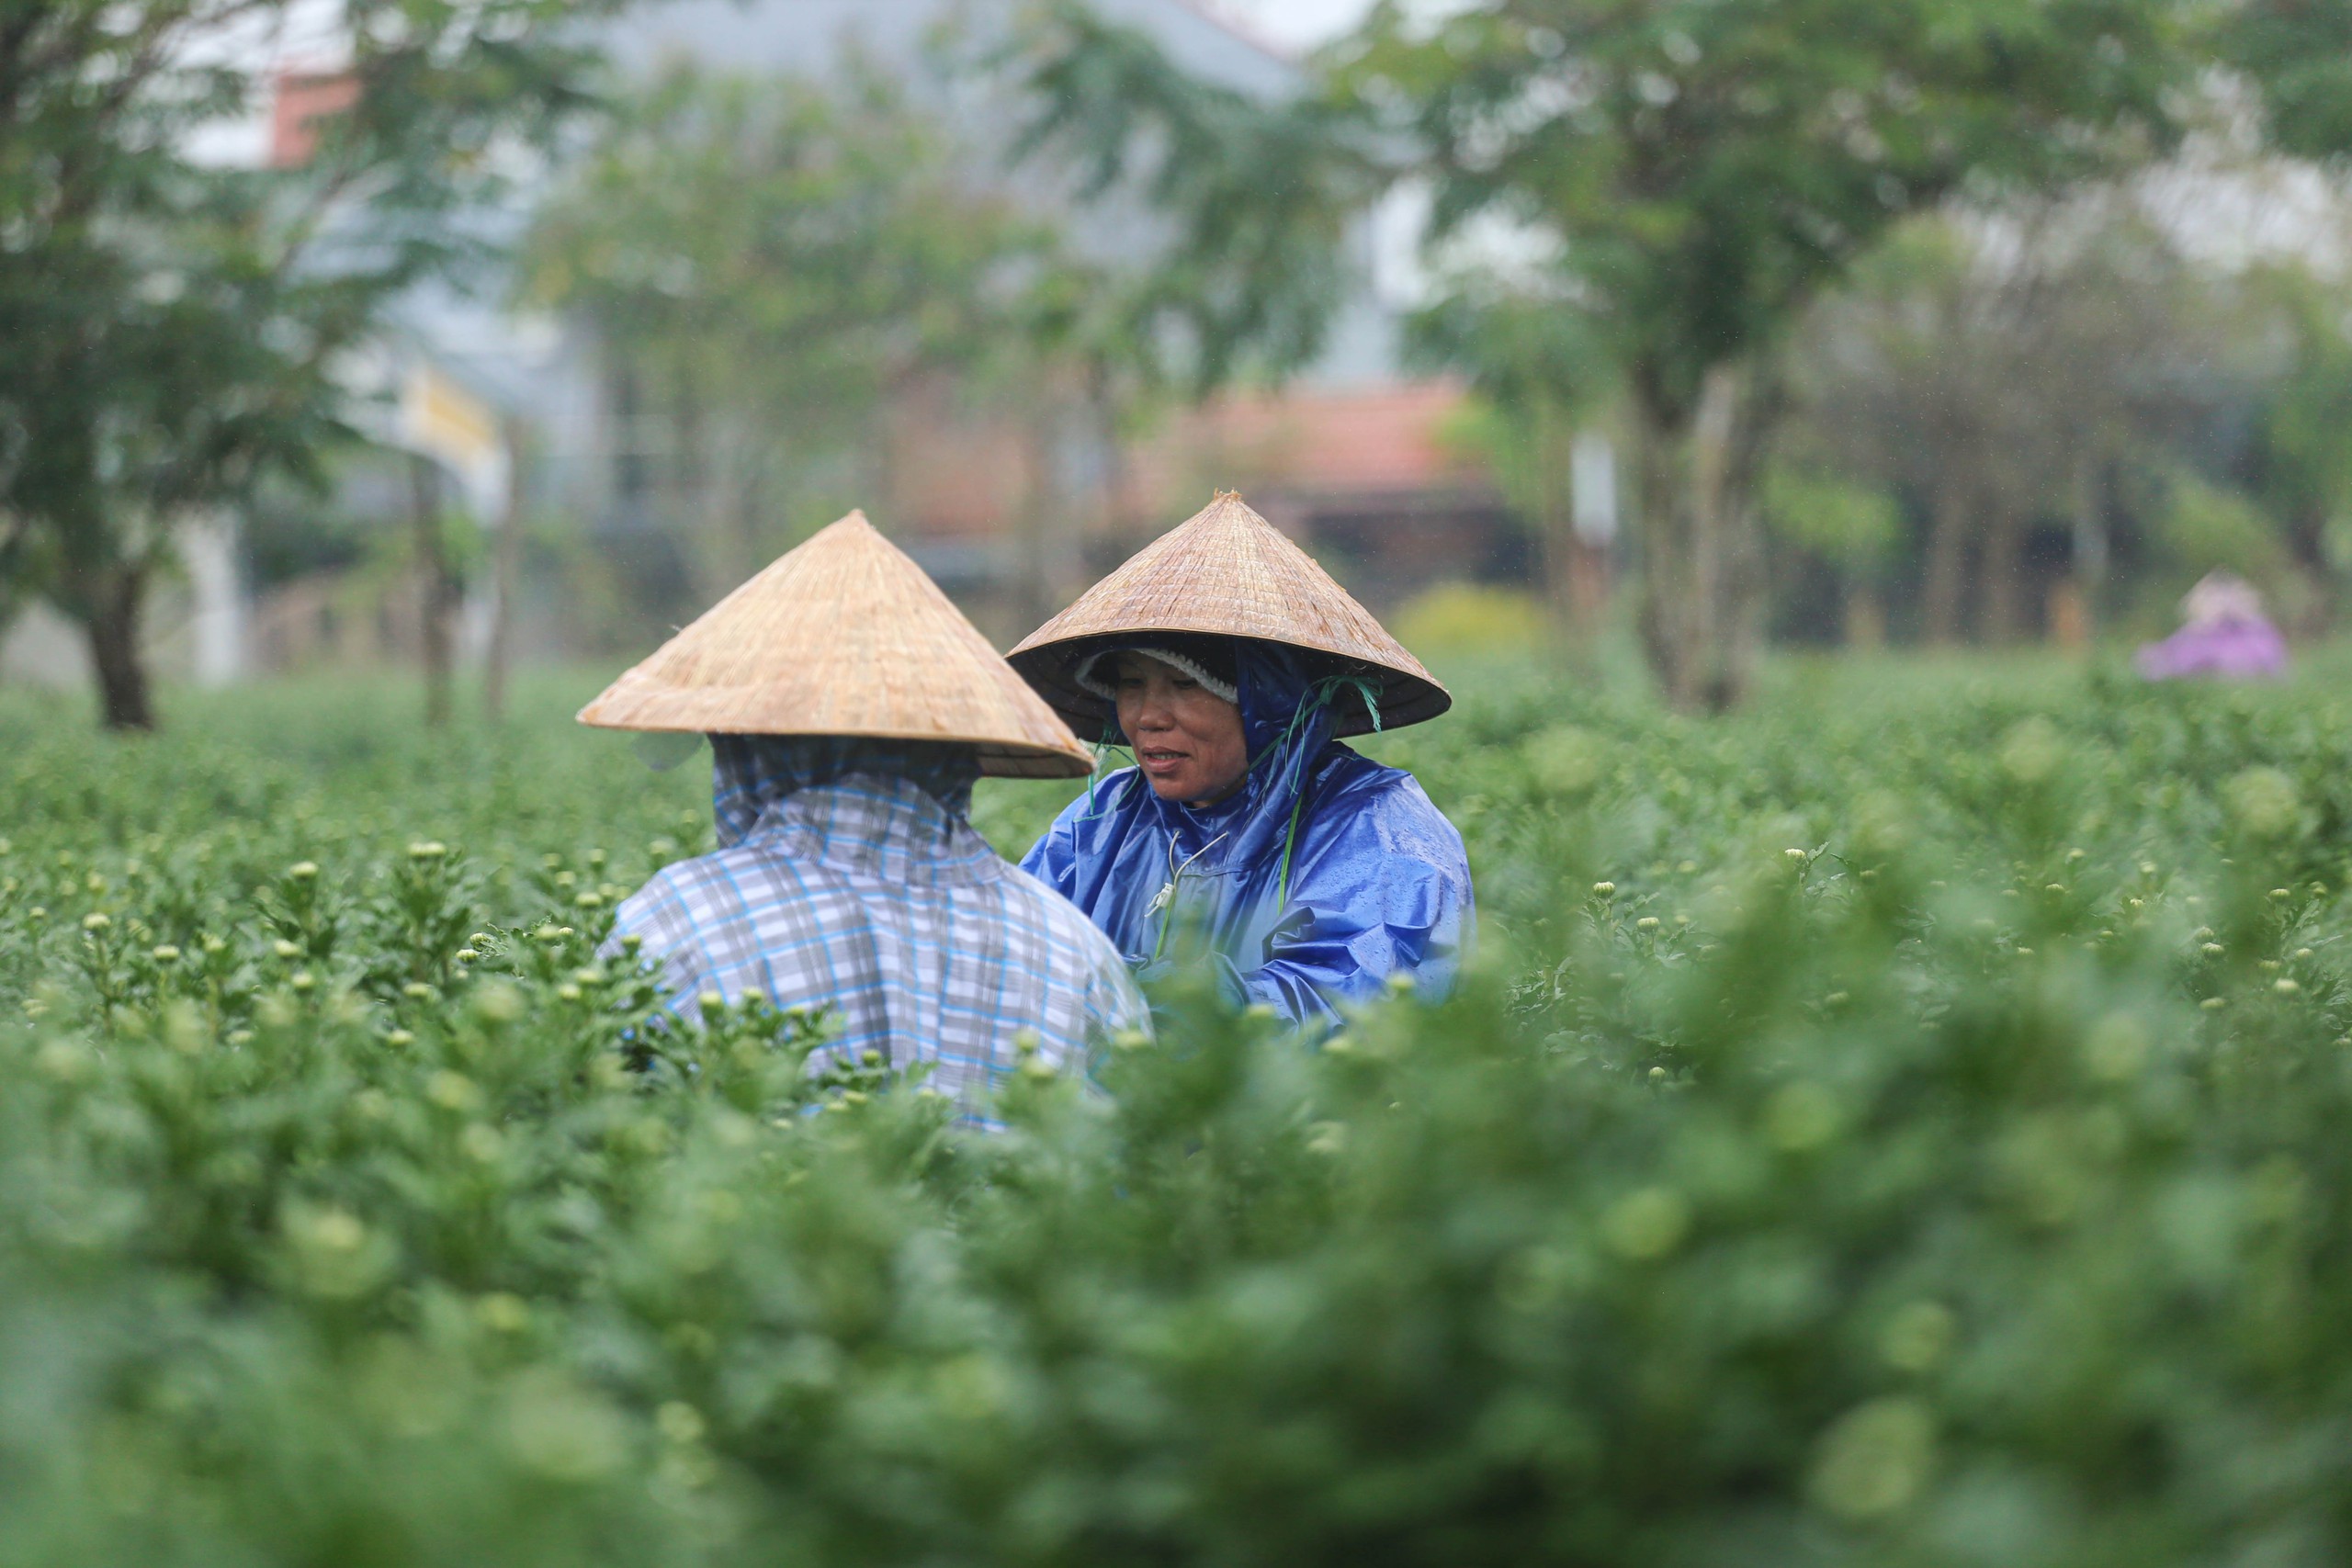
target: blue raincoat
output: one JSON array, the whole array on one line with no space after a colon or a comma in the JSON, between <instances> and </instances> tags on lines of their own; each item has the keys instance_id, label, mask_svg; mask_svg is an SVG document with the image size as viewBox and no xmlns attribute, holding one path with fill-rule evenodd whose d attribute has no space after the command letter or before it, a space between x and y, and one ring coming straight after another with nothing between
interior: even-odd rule
<instances>
[{"instance_id":1,"label":"blue raincoat","mask_svg":"<svg viewBox=\"0 0 2352 1568\"><path fill-rule=\"evenodd\" d=\"M1023 860L1023 867L1080 908L1142 974L1174 958L1184 929L1198 922L1235 1001L1267 1004L1298 1024L1336 1021L1335 1005L1374 998L1393 975L1410 975L1422 995L1441 996L1452 986L1476 913L1463 840L1408 773L1374 763L1331 738L1334 681L1317 681L1302 655L1280 644L1237 641L1237 690L1250 769L1241 790L1204 809L1159 798L1134 767L1111 773L1069 807Z\"/></svg>"}]
</instances>

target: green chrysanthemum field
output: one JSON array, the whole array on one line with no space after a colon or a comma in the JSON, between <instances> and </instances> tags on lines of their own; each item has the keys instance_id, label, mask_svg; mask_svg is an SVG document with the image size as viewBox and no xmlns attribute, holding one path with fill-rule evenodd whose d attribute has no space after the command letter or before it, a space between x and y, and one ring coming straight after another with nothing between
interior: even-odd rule
<instances>
[{"instance_id":1,"label":"green chrysanthemum field","mask_svg":"<svg viewBox=\"0 0 2352 1568\"><path fill-rule=\"evenodd\" d=\"M802 1072L823 1025L755 1008L649 1035L650 984L592 957L618 897L709 834L705 766L650 773L623 739L572 730L559 682L506 730L426 738L397 687L314 685L179 701L158 739L120 743L20 696L0 713L0 1563L20 1564L1149 1563L2322 1565L2352 1559L2352 711L2340 659L2277 689L2162 688L2053 670L1792 669L1743 717L1679 720L1521 671L1476 672L1453 716L1371 744L1417 773L1470 841L1484 937L1468 982L1444 1007L1385 1006L1317 1053L1178 994L1156 1044L1123 1042L1085 1085L1025 1071L995 1136L949 1128L938 1100L873 1068ZM980 824L1015 853L1063 796L1052 786L984 785Z\"/></svg>"}]
</instances>

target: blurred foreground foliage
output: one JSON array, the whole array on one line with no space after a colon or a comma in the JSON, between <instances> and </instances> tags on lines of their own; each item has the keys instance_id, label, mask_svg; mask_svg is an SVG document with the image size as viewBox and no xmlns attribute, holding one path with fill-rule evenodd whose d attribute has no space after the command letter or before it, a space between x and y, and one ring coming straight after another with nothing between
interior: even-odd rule
<instances>
[{"instance_id":1,"label":"blurred foreground foliage","mask_svg":"<svg viewBox=\"0 0 2352 1568\"><path fill-rule=\"evenodd\" d=\"M2336 1563L2351 1550L2352 997L2345 986L2352 716L2330 671L2275 691L2147 690L2102 677L1803 668L1747 716L1702 723L1500 670L1468 680L1453 716L1373 744L1417 771L1473 846L1487 940L1455 1001L1380 1010L1318 1055L1176 994L1158 1043L1108 1054L1105 1099L1042 1074L1016 1082L1000 1137L949 1128L936 1101L851 1064L803 1073L822 1026L753 1008L672 1037L641 1031L650 988L590 957L616 896L708 832L701 767L650 774L612 738L566 731L553 691L523 727L424 740L366 688L209 698L165 739L130 745L0 705L0 1562L32 1563L1035 1562ZM1058 801L1050 787L989 785L980 820L1013 850Z\"/></svg>"}]
</instances>

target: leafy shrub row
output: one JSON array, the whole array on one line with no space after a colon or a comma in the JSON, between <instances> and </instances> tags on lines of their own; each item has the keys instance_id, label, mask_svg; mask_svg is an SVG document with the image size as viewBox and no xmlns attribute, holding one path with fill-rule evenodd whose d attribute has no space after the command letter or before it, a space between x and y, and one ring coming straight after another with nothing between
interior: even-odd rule
<instances>
[{"instance_id":1,"label":"leafy shrub row","mask_svg":"<svg viewBox=\"0 0 2352 1568\"><path fill-rule=\"evenodd\" d=\"M1017 1076L1000 1137L956 1130L937 1100L855 1062L806 1073L822 1025L754 1004L660 1035L643 976L592 957L616 897L707 830L695 770L657 776L556 716L505 738L377 732L349 693L253 694L145 747L62 736L0 709L0 1562L331 1563L1317 1562L2079 1564L2343 1561L2352 1492L2352 996L2345 982L2352 718L2326 682L2256 694L2052 680L2020 695L1949 674L1806 682L1747 718L1693 725L1500 671L1449 721L1377 742L1415 769L1471 839L1487 929L1470 979L1445 1007L1379 1009L1317 1055L1180 989L1157 1043L1111 1050L1100 1096L1038 1068ZM981 821L1013 848L1057 801L1034 786L989 786Z\"/></svg>"}]
</instances>

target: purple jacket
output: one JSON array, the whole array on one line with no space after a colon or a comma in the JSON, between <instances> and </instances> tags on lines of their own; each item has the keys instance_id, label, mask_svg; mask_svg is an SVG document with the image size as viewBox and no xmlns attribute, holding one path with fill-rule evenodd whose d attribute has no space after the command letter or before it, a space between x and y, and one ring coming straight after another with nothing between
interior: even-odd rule
<instances>
[{"instance_id":1,"label":"purple jacket","mask_svg":"<svg viewBox=\"0 0 2352 1568\"><path fill-rule=\"evenodd\" d=\"M2228 679L2270 678L2284 674L2288 654L2280 633L2264 617L2233 617L2185 627L2163 641L2142 646L2135 659L2142 676L2152 681L2209 675Z\"/></svg>"}]
</instances>

